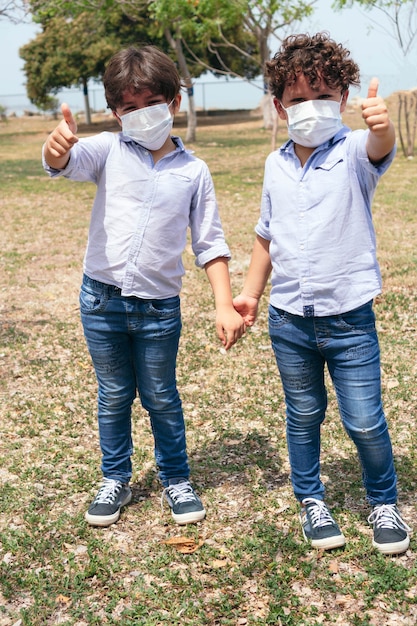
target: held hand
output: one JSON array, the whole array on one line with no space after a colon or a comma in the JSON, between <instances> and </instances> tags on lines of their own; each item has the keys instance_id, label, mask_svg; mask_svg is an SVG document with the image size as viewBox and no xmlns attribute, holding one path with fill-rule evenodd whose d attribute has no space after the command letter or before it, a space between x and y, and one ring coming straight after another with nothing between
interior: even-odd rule
<instances>
[{"instance_id":1,"label":"held hand","mask_svg":"<svg viewBox=\"0 0 417 626\"><path fill-rule=\"evenodd\" d=\"M240 338L245 334L245 325L241 316L231 307L227 307L227 309L217 310L216 315L216 326L217 334L219 338L226 350L230 349L237 341Z\"/></svg>"},{"instance_id":2,"label":"held hand","mask_svg":"<svg viewBox=\"0 0 417 626\"><path fill-rule=\"evenodd\" d=\"M246 327L251 327L255 322L257 317L258 307L258 299L241 294L233 299L233 304L236 310L242 317L244 321Z\"/></svg>"},{"instance_id":3,"label":"held hand","mask_svg":"<svg viewBox=\"0 0 417 626\"><path fill-rule=\"evenodd\" d=\"M66 104L62 104L61 109L63 114L63 118L57 127L52 132L49 136L46 142L46 147L50 155L56 159L59 159L67 155L67 154L75 143L78 142L78 138L75 133L77 132L77 124L68 105Z\"/></svg>"},{"instance_id":4,"label":"held hand","mask_svg":"<svg viewBox=\"0 0 417 626\"><path fill-rule=\"evenodd\" d=\"M373 132L379 133L380 132L384 132L388 129L390 122L387 108L383 99L377 95L378 93L379 82L377 78L372 78L369 84L367 97L362 104L362 116L369 129Z\"/></svg>"}]
</instances>

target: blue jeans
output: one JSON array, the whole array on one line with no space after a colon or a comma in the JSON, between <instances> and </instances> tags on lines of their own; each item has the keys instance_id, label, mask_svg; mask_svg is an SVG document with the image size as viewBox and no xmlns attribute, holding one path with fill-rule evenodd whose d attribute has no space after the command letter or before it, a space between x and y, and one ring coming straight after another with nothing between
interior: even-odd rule
<instances>
[{"instance_id":1,"label":"blue jeans","mask_svg":"<svg viewBox=\"0 0 417 626\"><path fill-rule=\"evenodd\" d=\"M325 490L320 478L320 432L327 406L327 395L324 378L324 368L326 363L335 389L342 422L346 431L356 446L362 468L362 479L370 505L395 503L397 498L396 480L391 443L382 405L380 373L380 354L372 303L369 303L345 314L323 317L303 317L290 314L273 306L269 306L269 329L271 340L282 382L286 401L287 442L291 469L291 478L295 496L300 501L307 497L323 499Z\"/></svg>"},{"instance_id":2,"label":"blue jeans","mask_svg":"<svg viewBox=\"0 0 417 626\"><path fill-rule=\"evenodd\" d=\"M181 402L176 383L176 361L181 330L180 300L178 296L159 300L145 300L134 297L123 297L119 289L84 276L80 294L80 309L85 338L93 363L98 383L98 419L103 477L128 482L132 475L131 456L133 452L131 417L132 404L138 392L143 407L149 414L154 440L154 451L160 479L166 487L170 478L189 476L184 419Z\"/></svg>"}]
</instances>

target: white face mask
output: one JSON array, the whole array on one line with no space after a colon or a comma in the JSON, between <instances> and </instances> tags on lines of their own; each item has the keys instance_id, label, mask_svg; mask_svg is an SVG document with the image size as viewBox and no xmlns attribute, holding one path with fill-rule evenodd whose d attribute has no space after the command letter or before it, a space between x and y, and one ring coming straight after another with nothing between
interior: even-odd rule
<instances>
[{"instance_id":1,"label":"white face mask","mask_svg":"<svg viewBox=\"0 0 417 626\"><path fill-rule=\"evenodd\" d=\"M171 131L173 123L173 119L169 110L169 104L163 103L138 109L121 116L122 128L123 134L129 137L141 145L149 150L158 150L163 146Z\"/></svg>"},{"instance_id":2,"label":"white face mask","mask_svg":"<svg viewBox=\"0 0 417 626\"><path fill-rule=\"evenodd\" d=\"M343 125L341 118L340 108L341 102L330 100L308 100L286 108L281 104L282 108L287 114L288 133L290 138L296 143L305 147L314 148L331 139Z\"/></svg>"}]
</instances>

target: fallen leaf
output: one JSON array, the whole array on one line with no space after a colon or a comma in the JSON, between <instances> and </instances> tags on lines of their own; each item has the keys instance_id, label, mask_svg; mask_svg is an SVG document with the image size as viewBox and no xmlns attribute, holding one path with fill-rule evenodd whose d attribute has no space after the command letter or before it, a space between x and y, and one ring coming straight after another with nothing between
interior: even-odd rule
<instances>
[{"instance_id":1,"label":"fallen leaf","mask_svg":"<svg viewBox=\"0 0 417 626\"><path fill-rule=\"evenodd\" d=\"M225 567L230 565L230 561L227 559L216 559L211 562L210 566L215 569Z\"/></svg>"},{"instance_id":2,"label":"fallen leaf","mask_svg":"<svg viewBox=\"0 0 417 626\"><path fill-rule=\"evenodd\" d=\"M162 543L174 546L176 550L184 554L189 554L194 552L200 548L204 543L203 539L197 542L192 538L187 537L183 536L178 536L176 537L172 537L168 539L163 541Z\"/></svg>"},{"instance_id":3,"label":"fallen leaf","mask_svg":"<svg viewBox=\"0 0 417 626\"><path fill-rule=\"evenodd\" d=\"M67 605L71 603L71 598L63 595L61 594L59 594L56 598L55 600L57 604L60 604Z\"/></svg>"}]
</instances>

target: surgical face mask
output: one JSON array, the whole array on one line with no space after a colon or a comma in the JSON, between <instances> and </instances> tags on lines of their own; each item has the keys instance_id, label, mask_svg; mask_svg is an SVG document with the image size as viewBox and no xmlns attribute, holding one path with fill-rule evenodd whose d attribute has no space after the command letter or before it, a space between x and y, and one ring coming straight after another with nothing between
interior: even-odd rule
<instances>
[{"instance_id":1,"label":"surgical face mask","mask_svg":"<svg viewBox=\"0 0 417 626\"><path fill-rule=\"evenodd\" d=\"M173 119L169 110L169 104L163 103L138 109L121 116L122 128L123 134L129 137L150 151L158 150L163 146L171 131L173 123Z\"/></svg>"},{"instance_id":2,"label":"surgical face mask","mask_svg":"<svg viewBox=\"0 0 417 626\"><path fill-rule=\"evenodd\" d=\"M287 114L288 133L290 138L296 143L305 147L314 148L327 141L332 138L343 125L340 110L341 101L325 100L308 100L286 108L281 104L282 108Z\"/></svg>"}]
</instances>

